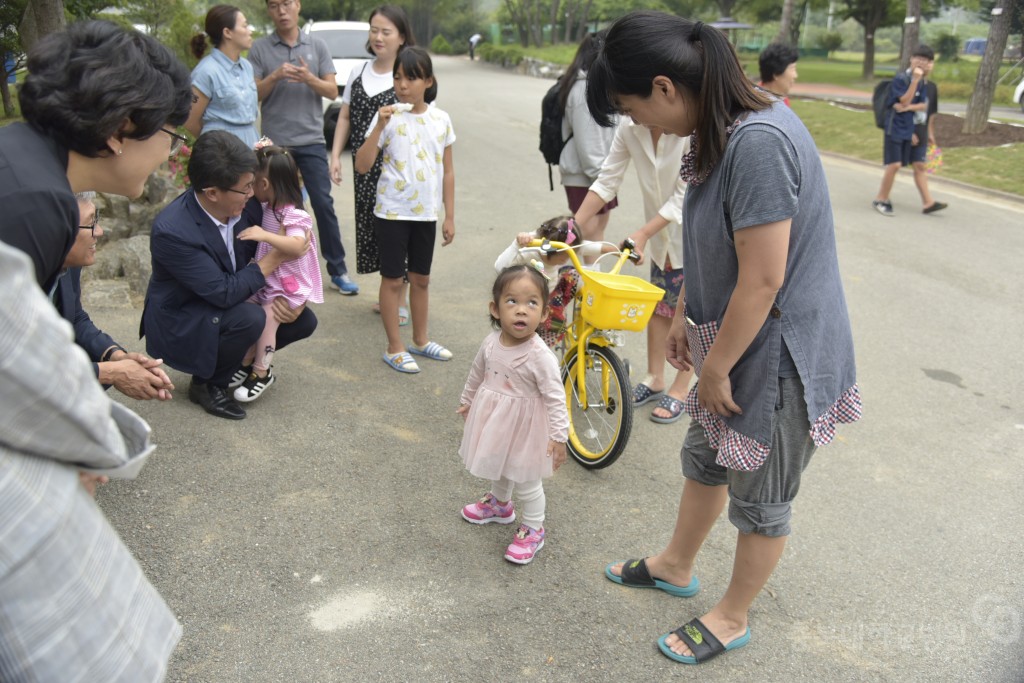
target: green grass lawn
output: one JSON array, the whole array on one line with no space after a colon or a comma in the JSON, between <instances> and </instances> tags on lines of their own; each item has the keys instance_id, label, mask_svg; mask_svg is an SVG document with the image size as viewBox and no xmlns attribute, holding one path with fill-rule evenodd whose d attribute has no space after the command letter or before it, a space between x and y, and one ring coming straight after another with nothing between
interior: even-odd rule
<instances>
[{"instance_id":1,"label":"green grass lawn","mask_svg":"<svg viewBox=\"0 0 1024 683\"><path fill-rule=\"evenodd\" d=\"M793 109L801 118L822 150L878 163L881 173L882 133L875 125L872 113L868 110L854 111L816 101L792 100ZM943 165L935 176L1024 196L1024 143L1007 147L989 148L952 148L943 150Z\"/></svg>"},{"instance_id":2,"label":"green grass lawn","mask_svg":"<svg viewBox=\"0 0 1024 683\"><path fill-rule=\"evenodd\" d=\"M863 52L835 52L831 58L805 57L798 61L799 83L814 84L830 84L870 92L881 78L890 78L898 67L898 53L875 53L875 78L867 79L862 78ZM955 62L937 62L931 77L938 84L943 101L966 103L974 87L980 62L980 58L967 56ZM527 56L562 65L571 63L577 48L575 44L562 44L538 48L529 48L522 50ZM1013 106L1012 96L1016 80L1012 74L995 91L993 104ZM740 54L740 61L749 77L756 78L759 72L756 54L744 52ZM1011 70L1011 64L1005 63L1001 75Z\"/></svg>"}]
</instances>

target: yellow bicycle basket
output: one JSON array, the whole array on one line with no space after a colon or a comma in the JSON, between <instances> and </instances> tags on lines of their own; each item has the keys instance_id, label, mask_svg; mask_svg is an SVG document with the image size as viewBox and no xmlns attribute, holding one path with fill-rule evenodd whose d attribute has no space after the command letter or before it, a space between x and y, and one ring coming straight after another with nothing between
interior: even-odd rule
<instances>
[{"instance_id":1,"label":"yellow bicycle basket","mask_svg":"<svg viewBox=\"0 0 1024 683\"><path fill-rule=\"evenodd\" d=\"M606 330L618 330L639 331L644 329L654 312L657 302L664 298L664 290L638 277L583 269L580 274L585 284L581 303L583 319L596 328Z\"/></svg>"}]
</instances>

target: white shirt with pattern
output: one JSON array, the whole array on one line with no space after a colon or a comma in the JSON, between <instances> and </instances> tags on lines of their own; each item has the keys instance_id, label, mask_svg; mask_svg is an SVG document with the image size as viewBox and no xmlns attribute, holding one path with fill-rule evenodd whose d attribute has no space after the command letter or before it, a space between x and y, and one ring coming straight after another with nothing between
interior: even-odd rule
<instances>
[{"instance_id":1,"label":"white shirt with pattern","mask_svg":"<svg viewBox=\"0 0 1024 683\"><path fill-rule=\"evenodd\" d=\"M374 215L387 220L437 221L443 202L442 196L444 171L443 162L444 150L456 140L449 114L432 105L426 112L418 114L410 112L397 113L392 116L380 137L378 144L383 156L382 171L378 184ZM370 125L371 131L377 121L376 115Z\"/></svg>"}]
</instances>

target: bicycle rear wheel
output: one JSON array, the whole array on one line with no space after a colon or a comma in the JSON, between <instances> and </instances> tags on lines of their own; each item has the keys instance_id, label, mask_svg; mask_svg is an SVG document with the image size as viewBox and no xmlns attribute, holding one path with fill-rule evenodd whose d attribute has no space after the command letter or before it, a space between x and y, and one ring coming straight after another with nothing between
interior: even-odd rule
<instances>
[{"instance_id":1,"label":"bicycle rear wheel","mask_svg":"<svg viewBox=\"0 0 1024 683\"><path fill-rule=\"evenodd\" d=\"M589 346L583 359L576 355L570 358L563 370L562 378L565 389L570 422L568 445L569 454L585 467L596 470L611 465L621 454L629 439L632 423L632 395L628 375L621 360L609 347ZM586 406L584 406L577 383L577 365L580 361L585 363L585 384Z\"/></svg>"}]
</instances>

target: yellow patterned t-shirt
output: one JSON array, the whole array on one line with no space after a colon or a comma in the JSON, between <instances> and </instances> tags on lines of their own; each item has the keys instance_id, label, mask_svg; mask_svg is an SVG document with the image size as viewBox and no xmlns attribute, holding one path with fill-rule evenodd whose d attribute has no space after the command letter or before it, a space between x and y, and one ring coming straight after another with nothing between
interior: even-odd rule
<instances>
[{"instance_id":1,"label":"yellow patterned t-shirt","mask_svg":"<svg viewBox=\"0 0 1024 683\"><path fill-rule=\"evenodd\" d=\"M374 215L389 220L437 221L443 206L442 196L443 182L443 150L456 140L449 115L433 105L425 113L402 112L394 114L381 134L378 145L382 153L382 172L378 183L377 202L374 208ZM369 126L371 130L376 124L376 116Z\"/></svg>"}]
</instances>

